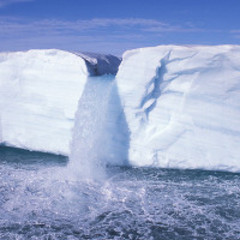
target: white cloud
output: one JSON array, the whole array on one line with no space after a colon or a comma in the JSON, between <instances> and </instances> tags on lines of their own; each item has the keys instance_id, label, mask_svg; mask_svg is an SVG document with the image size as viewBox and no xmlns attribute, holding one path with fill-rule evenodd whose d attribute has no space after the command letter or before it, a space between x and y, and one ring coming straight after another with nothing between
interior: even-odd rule
<instances>
[{"instance_id":1,"label":"white cloud","mask_svg":"<svg viewBox=\"0 0 240 240\"><path fill-rule=\"evenodd\" d=\"M54 19L33 20L8 17L0 17L0 51L19 50L24 50L32 48L50 48L73 49L78 49L86 51L104 51L108 46L112 49L111 53L119 54L123 51L127 49L127 47L131 48L155 45L162 43L161 38L165 35L169 33L183 34L199 30L192 27L177 26L152 19L134 18L98 18L86 20L81 19L74 21L69 21Z\"/></svg>"},{"instance_id":2,"label":"white cloud","mask_svg":"<svg viewBox=\"0 0 240 240\"><path fill-rule=\"evenodd\" d=\"M38 21L27 21L23 19L5 18L0 19L0 33L4 34L19 33L28 33L32 32L36 33L40 32L61 33L67 32L78 33L89 31L96 31L100 30L103 31L112 28L112 31L119 31L126 32L129 30L139 33L147 32L154 32L158 33L163 32L180 32L195 31L199 31L199 29L193 28L185 28L180 26L176 26L165 23L155 20L151 19L131 18L120 19L116 18L111 19L105 18L100 19L96 18L96 19L85 20L67 21L52 19L46 19Z\"/></svg>"},{"instance_id":3,"label":"white cloud","mask_svg":"<svg viewBox=\"0 0 240 240\"><path fill-rule=\"evenodd\" d=\"M231 30L231 33L240 33L240 29L233 29L235 30Z\"/></svg>"},{"instance_id":4,"label":"white cloud","mask_svg":"<svg viewBox=\"0 0 240 240\"><path fill-rule=\"evenodd\" d=\"M17 3L25 2L34 1L32 0L0 0L0 8L10 4Z\"/></svg>"},{"instance_id":5,"label":"white cloud","mask_svg":"<svg viewBox=\"0 0 240 240\"><path fill-rule=\"evenodd\" d=\"M235 30L231 30L230 32L235 39L240 39L240 29L233 29Z\"/></svg>"},{"instance_id":6,"label":"white cloud","mask_svg":"<svg viewBox=\"0 0 240 240\"><path fill-rule=\"evenodd\" d=\"M240 39L240 34L236 35L233 36L235 37L233 38Z\"/></svg>"}]
</instances>

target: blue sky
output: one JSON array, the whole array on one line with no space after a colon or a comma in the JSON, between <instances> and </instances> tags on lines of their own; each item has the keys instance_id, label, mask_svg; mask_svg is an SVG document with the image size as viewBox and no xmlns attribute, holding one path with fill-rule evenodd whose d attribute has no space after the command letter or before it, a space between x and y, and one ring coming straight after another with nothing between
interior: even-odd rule
<instances>
[{"instance_id":1,"label":"blue sky","mask_svg":"<svg viewBox=\"0 0 240 240\"><path fill-rule=\"evenodd\" d=\"M0 51L8 51L25 50L33 48L56 48L74 51L85 51L109 53L120 55L127 49L165 44L240 44L240 0L129 0L0 0Z\"/></svg>"}]
</instances>

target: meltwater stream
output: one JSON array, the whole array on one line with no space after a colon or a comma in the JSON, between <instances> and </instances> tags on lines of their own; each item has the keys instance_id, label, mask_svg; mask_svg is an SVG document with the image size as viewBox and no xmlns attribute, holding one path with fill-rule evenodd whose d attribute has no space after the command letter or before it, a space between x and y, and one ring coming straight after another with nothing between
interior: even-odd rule
<instances>
[{"instance_id":1,"label":"meltwater stream","mask_svg":"<svg viewBox=\"0 0 240 240\"><path fill-rule=\"evenodd\" d=\"M36 240L47 239L70 240L85 239L120 239L164 240L171 239L181 240L203 239L228 239L234 240L240 239L240 175L231 173L203 171L197 170L171 170L151 168L106 167L105 182L87 182L68 179L63 173L67 168L68 160L62 157L1 147L0 152L0 240L25 239Z\"/></svg>"},{"instance_id":2,"label":"meltwater stream","mask_svg":"<svg viewBox=\"0 0 240 240\"><path fill-rule=\"evenodd\" d=\"M103 141L103 137L105 133L106 129L108 106L109 99L113 82L113 76L107 75L104 77L89 77L85 87L85 90L80 98L75 118L75 124L72 137L70 161L69 167L78 179L80 177L84 179L100 179L104 178L104 171L106 163L104 162L103 155L105 151L105 144Z\"/></svg>"},{"instance_id":3,"label":"meltwater stream","mask_svg":"<svg viewBox=\"0 0 240 240\"><path fill-rule=\"evenodd\" d=\"M103 180L105 177L105 169L107 165L122 165L127 166L129 136L128 129L118 93L116 83L114 80L114 75L104 75L97 77L89 77L82 95L79 101L78 108L76 113L71 146L70 162L68 167L70 172L78 179L86 179Z\"/></svg>"}]
</instances>

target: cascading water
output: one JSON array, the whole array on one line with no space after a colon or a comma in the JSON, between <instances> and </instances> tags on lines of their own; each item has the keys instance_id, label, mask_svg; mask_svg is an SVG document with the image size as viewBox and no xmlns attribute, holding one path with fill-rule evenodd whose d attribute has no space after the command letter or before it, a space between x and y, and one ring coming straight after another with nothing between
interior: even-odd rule
<instances>
[{"instance_id":1,"label":"cascading water","mask_svg":"<svg viewBox=\"0 0 240 240\"><path fill-rule=\"evenodd\" d=\"M69 166L75 173L84 178L98 179L104 177L104 171L105 163L103 158L104 148L104 144L102 140L102 137L104 134L105 125L107 120L106 118L108 109L108 102L110 94L112 84L114 77L111 75L104 75L106 76L94 77L89 77L88 81L86 85L85 90L79 102L78 109L76 113L72 139L71 148L70 162Z\"/></svg>"},{"instance_id":2,"label":"cascading water","mask_svg":"<svg viewBox=\"0 0 240 240\"><path fill-rule=\"evenodd\" d=\"M97 77L89 77L82 96L79 101L78 109L76 113L71 146L71 151L69 167L70 171L78 178L85 179L103 179L106 165L108 164L119 165L126 165L126 161L128 154L128 130L118 94L116 85L113 75L104 75Z\"/></svg>"}]
</instances>

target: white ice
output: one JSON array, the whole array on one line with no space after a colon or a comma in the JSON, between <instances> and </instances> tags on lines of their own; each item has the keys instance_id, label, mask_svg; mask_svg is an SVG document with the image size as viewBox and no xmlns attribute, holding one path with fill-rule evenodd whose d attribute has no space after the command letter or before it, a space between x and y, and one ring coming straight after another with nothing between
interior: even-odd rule
<instances>
[{"instance_id":1,"label":"white ice","mask_svg":"<svg viewBox=\"0 0 240 240\"><path fill-rule=\"evenodd\" d=\"M132 50L125 53L117 75L117 84L130 133L129 162L135 166L150 166L174 168L197 168L236 171L240 171L240 46L223 45L225 46L162 46Z\"/></svg>"},{"instance_id":2,"label":"white ice","mask_svg":"<svg viewBox=\"0 0 240 240\"><path fill-rule=\"evenodd\" d=\"M72 53L59 50L31 50L26 52L4 53L0 53L0 143L10 146L31 150L47 152L66 155L70 154L70 144L72 137L72 130L74 123L75 114L77 110L79 100L83 92L86 83L89 76L95 74L99 75L107 73L113 73L117 71L120 59L110 55L88 54Z\"/></svg>"},{"instance_id":3,"label":"white ice","mask_svg":"<svg viewBox=\"0 0 240 240\"><path fill-rule=\"evenodd\" d=\"M91 148L94 153L93 159L99 158L104 159L104 164L121 162L135 166L146 166L176 168L195 168L230 171L240 171L240 46L225 45L221 46L173 46L169 45L127 51L124 55L116 79L107 81L105 77L100 77L90 81L89 75L101 75L105 73L113 73L117 71L120 60L112 56L91 54L73 53L57 50L32 50L27 52L5 53L0 54L0 144L32 150L70 155L70 144L73 140L72 148L73 155L80 153L87 161Z\"/></svg>"}]
</instances>

